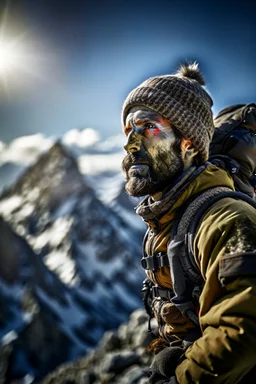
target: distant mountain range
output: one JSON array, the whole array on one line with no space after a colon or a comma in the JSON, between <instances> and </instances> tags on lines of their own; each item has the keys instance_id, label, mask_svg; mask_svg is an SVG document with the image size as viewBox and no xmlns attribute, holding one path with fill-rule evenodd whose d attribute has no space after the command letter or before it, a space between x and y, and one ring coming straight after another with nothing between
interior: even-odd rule
<instances>
[{"instance_id":1,"label":"distant mountain range","mask_svg":"<svg viewBox=\"0 0 256 384\"><path fill-rule=\"evenodd\" d=\"M0 145L0 174L6 175L2 178L2 193L0 199L0 299L1 308L0 321L0 371L4 372L5 382L10 383L15 380L25 384L39 381L62 362L74 360L94 347L106 330L117 328L121 322L126 321L133 310L141 306L140 288L144 276L140 267L142 237L145 229L144 223L135 215L134 208L138 201L129 197L124 190L124 180L119 167L123 153L119 138L103 142L99 140L97 134L91 130L89 144L77 145L81 132L72 133L57 141L47 139L41 136L22 138L19 144ZM11 153L15 148L16 152L12 160Z\"/></svg>"}]
</instances>

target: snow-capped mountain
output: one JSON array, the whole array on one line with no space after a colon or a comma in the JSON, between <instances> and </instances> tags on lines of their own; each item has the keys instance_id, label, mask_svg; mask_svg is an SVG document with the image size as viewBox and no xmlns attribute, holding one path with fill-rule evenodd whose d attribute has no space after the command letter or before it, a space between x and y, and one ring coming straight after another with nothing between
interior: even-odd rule
<instances>
[{"instance_id":1,"label":"snow-capped mountain","mask_svg":"<svg viewBox=\"0 0 256 384\"><path fill-rule=\"evenodd\" d=\"M56 142L60 142L64 147L69 149L72 153L73 157L77 160L79 171L83 174L89 175L93 177L98 175L111 176L115 175L121 172L121 161L124 154L123 148L124 136L120 134L102 141L98 132L91 128L87 128L82 130L73 129L64 134L61 138L52 137L48 138L42 134L36 134L27 136L19 137L7 144L0 141L0 191L8 187L19 178L24 171L30 166L33 165L42 154L50 149Z\"/></svg>"},{"instance_id":2,"label":"snow-capped mountain","mask_svg":"<svg viewBox=\"0 0 256 384\"><path fill-rule=\"evenodd\" d=\"M5 370L5 382L10 383L15 379L24 379L20 382L32 382L34 378L41 378L58 364L71 359L79 346L82 353L83 346L76 343L73 335L74 331L68 322L61 323L61 313L67 313L68 310L73 312L74 316L78 316L76 308L72 303L72 292L52 273L45 266L40 256L35 253L27 243L25 239L17 235L4 220L0 218L0 248L1 252L0 291L1 316L0 337L0 350L1 372ZM80 309L80 316L86 317L85 313Z\"/></svg>"},{"instance_id":3,"label":"snow-capped mountain","mask_svg":"<svg viewBox=\"0 0 256 384\"><path fill-rule=\"evenodd\" d=\"M69 361L76 358L95 345L105 330L116 328L122 321L126 321L132 310L141 306L140 289L144 275L140 269L141 242L145 226L135 214L133 208L138 201L131 201L128 195L124 193L123 181L119 173L114 171L110 179L105 174L83 175L79 166L79 157L62 142L56 142L35 158L35 162L26 166L20 178L2 193L0 201L1 226L0 243L1 247L0 262L3 267L0 276L0 298L3 317L0 327L0 358L5 355L8 380L28 377L26 382L36 381L63 361Z\"/></svg>"}]
</instances>

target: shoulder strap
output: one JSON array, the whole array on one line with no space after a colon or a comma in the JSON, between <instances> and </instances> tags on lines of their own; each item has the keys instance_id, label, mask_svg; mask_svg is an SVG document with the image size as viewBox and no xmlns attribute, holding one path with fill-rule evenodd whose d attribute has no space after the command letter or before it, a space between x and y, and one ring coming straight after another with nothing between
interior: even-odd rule
<instances>
[{"instance_id":1,"label":"shoulder strap","mask_svg":"<svg viewBox=\"0 0 256 384\"><path fill-rule=\"evenodd\" d=\"M168 244L167 252L172 282L172 287L174 296L171 300L182 313L183 315L189 317L196 325L199 321L195 315L195 302L199 303L199 298L201 294L204 282L200 270L195 261L193 249L194 238L200 221L204 216L210 207L218 201L224 198L229 197L245 201L256 208L256 203L248 196L243 193L234 191L226 187L216 187L207 190L198 195L188 202L176 219L174 224L170 242Z\"/></svg>"},{"instance_id":2,"label":"shoulder strap","mask_svg":"<svg viewBox=\"0 0 256 384\"><path fill-rule=\"evenodd\" d=\"M171 237L172 240L179 241L185 238L184 245L187 249L182 253L184 256L181 261L185 272L189 281L196 283L201 280L201 273L195 261L193 249L194 240L199 223L210 207L223 198L229 197L238 200L243 200L255 208L256 208L256 202L247 195L241 192L236 192L226 187L216 187L207 190L198 195L194 199L189 201L175 220Z\"/></svg>"},{"instance_id":3,"label":"shoulder strap","mask_svg":"<svg viewBox=\"0 0 256 384\"><path fill-rule=\"evenodd\" d=\"M181 260L184 271L188 280L193 282L195 284L202 280L201 273L194 259L193 250L193 241L197 226L201 218L206 211L206 204L212 201L213 198L227 192L232 192L232 190L226 187L214 187L192 197L182 208L178 215L176 216L171 234L170 245L174 242L181 241L183 245L184 249ZM193 224L193 228L194 232L190 232ZM197 220L194 220L196 216ZM200 212L200 215L197 213Z\"/></svg>"}]
</instances>

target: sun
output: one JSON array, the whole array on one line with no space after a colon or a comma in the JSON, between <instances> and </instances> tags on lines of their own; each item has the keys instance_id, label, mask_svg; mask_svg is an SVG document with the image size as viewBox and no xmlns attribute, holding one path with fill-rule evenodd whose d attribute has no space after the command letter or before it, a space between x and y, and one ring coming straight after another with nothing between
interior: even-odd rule
<instances>
[{"instance_id":1,"label":"sun","mask_svg":"<svg viewBox=\"0 0 256 384\"><path fill-rule=\"evenodd\" d=\"M0 87L9 98L11 92L18 88L22 81L28 81L28 78L34 67L32 64L31 59L26 50L26 45L21 35L16 37L11 37L1 34L0 39Z\"/></svg>"},{"instance_id":2,"label":"sun","mask_svg":"<svg viewBox=\"0 0 256 384\"><path fill-rule=\"evenodd\" d=\"M22 93L25 91L37 86L37 81L46 82L51 78L51 74L54 69L54 65L49 69L52 62L48 49L42 44L38 38L20 23L15 24L11 18L10 11L10 2L7 0L6 6L0 21L0 95L4 95L8 97Z\"/></svg>"},{"instance_id":3,"label":"sun","mask_svg":"<svg viewBox=\"0 0 256 384\"><path fill-rule=\"evenodd\" d=\"M10 42L5 42L0 40L0 76L3 76L9 73L17 66L19 59L20 54L19 50L15 45Z\"/></svg>"},{"instance_id":4,"label":"sun","mask_svg":"<svg viewBox=\"0 0 256 384\"><path fill-rule=\"evenodd\" d=\"M24 44L24 33L15 33L12 28L12 24L10 23L9 16L10 9L8 0L5 7L0 22L0 86L3 86L7 94L9 94L9 84L15 83L17 76L22 74L21 73L24 68L29 66L26 56L26 44Z\"/></svg>"}]
</instances>

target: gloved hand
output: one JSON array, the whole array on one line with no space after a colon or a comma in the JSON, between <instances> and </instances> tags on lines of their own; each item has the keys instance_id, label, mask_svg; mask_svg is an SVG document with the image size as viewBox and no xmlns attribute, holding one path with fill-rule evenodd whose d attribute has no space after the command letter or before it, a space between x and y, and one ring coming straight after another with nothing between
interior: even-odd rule
<instances>
[{"instance_id":1,"label":"gloved hand","mask_svg":"<svg viewBox=\"0 0 256 384\"><path fill-rule=\"evenodd\" d=\"M172 376L171 378L167 379L162 377L164 376L158 375L158 379L156 375L155 378L150 377L148 383L149 384L178 384L178 382L175 376Z\"/></svg>"},{"instance_id":2,"label":"gloved hand","mask_svg":"<svg viewBox=\"0 0 256 384\"><path fill-rule=\"evenodd\" d=\"M175 370L181 357L184 353L184 349L180 347L168 347L165 348L155 356L150 368L149 379L148 383L151 384L165 384L163 383L170 384L177 382L175 376ZM171 380L176 380L176 381L169 381Z\"/></svg>"},{"instance_id":3,"label":"gloved hand","mask_svg":"<svg viewBox=\"0 0 256 384\"><path fill-rule=\"evenodd\" d=\"M166 381L162 384L178 384L178 382L176 378L176 376L172 376L169 381Z\"/></svg>"}]
</instances>

